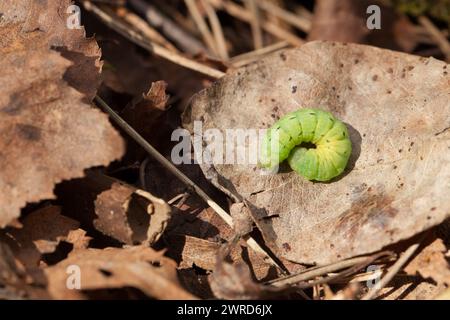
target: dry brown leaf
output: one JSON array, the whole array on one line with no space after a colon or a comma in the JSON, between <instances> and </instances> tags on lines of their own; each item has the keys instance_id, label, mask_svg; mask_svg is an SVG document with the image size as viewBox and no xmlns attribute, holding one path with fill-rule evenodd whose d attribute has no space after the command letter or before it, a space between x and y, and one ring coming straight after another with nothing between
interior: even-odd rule
<instances>
[{"instance_id":1,"label":"dry brown leaf","mask_svg":"<svg viewBox=\"0 0 450 320\"><path fill-rule=\"evenodd\" d=\"M126 117L129 121L127 122L136 124L144 118L152 120L156 120L166 109L169 97L166 93L167 83L163 81L152 82L150 89L145 93L133 100L130 104L126 106L122 112ZM142 127L142 123L141 125L138 127ZM132 127L136 127L135 125Z\"/></svg>"},{"instance_id":2,"label":"dry brown leaf","mask_svg":"<svg viewBox=\"0 0 450 320\"><path fill-rule=\"evenodd\" d=\"M235 203L230 206L230 214L233 219L233 227L237 235L243 236L251 232L253 228L253 219L252 221L250 210L246 207L244 203Z\"/></svg>"},{"instance_id":3,"label":"dry brown leaf","mask_svg":"<svg viewBox=\"0 0 450 320\"><path fill-rule=\"evenodd\" d=\"M21 0L3 0L0 6L0 12L2 16L0 23L0 36L3 52L7 53L16 50L28 50L45 48L57 50L66 59L72 62L64 74L64 79L69 85L85 95L88 100L92 100L101 81L100 74L102 64L100 60L101 52L95 39L85 37L85 31L83 27L69 28L72 23L70 6L74 4L72 0L37 1Z\"/></svg>"},{"instance_id":4,"label":"dry brown leaf","mask_svg":"<svg viewBox=\"0 0 450 320\"><path fill-rule=\"evenodd\" d=\"M54 252L62 241L69 243L75 248L86 248L89 242L90 238L86 237L85 232L79 228L79 222L60 214L61 208L56 206L49 206L30 213L23 220L23 228L6 230L4 240L10 247L16 258L25 266L31 269L46 265L43 256Z\"/></svg>"},{"instance_id":5,"label":"dry brown leaf","mask_svg":"<svg viewBox=\"0 0 450 320\"><path fill-rule=\"evenodd\" d=\"M448 288L444 290L438 294L435 298L437 300L450 300L450 288Z\"/></svg>"},{"instance_id":6,"label":"dry brown leaf","mask_svg":"<svg viewBox=\"0 0 450 320\"><path fill-rule=\"evenodd\" d=\"M204 208L198 199L192 199L181 206L180 209L175 208L173 209L174 213L168 228L168 233L178 235L187 235L196 237L211 241L217 242L226 241L232 238L235 234L232 228L223 221L211 207Z\"/></svg>"},{"instance_id":7,"label":"dry brown leaf","mask_svg":"<svg viewBox=\"0 0 450 320\"><path fill-rule=\"evenodd\" d=\"M253 218L262 232L267 244L279 255L296 262L305 263L329 263L345 258L376 251L385 246L407 238L442 222L450 213L449 191L450 169L449 106L450 82L446 64L438 60L423 58L368 46L317 41L295 49L278 53L226 76L212 87L196 95L184 118L185 125L192 133L194 120L203 120L203 132L211 127L223 130L233 128L268 128L278 117L301 107L321 108L330 111L347 124L353 145L353 152L344 175L329 183L318 183L307 181L293 172L281 172L275 175L260 175L256 165L225 165L215 164L214 168L221 179L214 181L219 188L227 188L248 201ZM206 173L211 168L202 167Z\"/></svg>"},{"instance_id":8,"label":"dry brown leaf","mask_svg":"<svg viewBox=\"0 0 450 320\"><path fill-rule=\"evenodd\" d=\"M384 300L429 300L433 299L441 292L445 289L445 285L441 284L435 284L428 281L424 281L421 277L409 277L413 279L408 279L408 277L404 274L394 279L389 285L381 289L377 299Z\"/></svg>"},{"instance_id":9,"label":"dry brown leaf","mask_svg":"<svg viewBox=\"0 0 450 320\"><path fill-rule=\"evenodd\" d=\"M26 272L25 268L15 257L13 253L5 243L0 242L0 299L16 300L25 298L30 299L48 299L49 297L48 293L40 286L33 286L34 281L35 279Z\"/></svg>"},{"instance_id":10,"label":"dry brown leaf","mask_svg":"<svg viewBox=\"0 0 450 320\"><path fill-rule=\"evenodd\" d=\"M133 246L135 247L115 248L75 250L63 261L44 270L48 280L48 291L54 299L84 299L83 290L89 290L113 288L132 287L139 289L150 297L161 299L196 299L193 295L183 289L178 283L176 269L176 263L172 260L163 256L163 252L158 252L148 247L142 246ZM81 290L69 290L66 284L68 277L67 268L73 264L79 267L81 278Z\"/></svg>"},{"instance_id":11,"label":"dry brown leaf","mask_svg":"<svg viewBox=\"0 0 450 320\"><path fill-rule=\"evenodd\" d=\"M241 250L241 249L237 241L233 241L221 247L216 257L215 267L209 278L210 287L215 296L220 299L238 300L259 299L266 298L276 292L280 292L281 290L260 284L254 281L248 265L242 261L230 261L229 256L232 250Z\"/></svg>"},{"instance_id":12,"label":"dry brown leaf","mask_svg":"<svg viewBox=\"0 0 450 320\"><path fill-rule=\"evenodd\" d=\"M80 179L75 179L60 184L56 190L59 202L62 206L65 213L81 222L86 226L92 226L97 230L106 235L125 244L152 244L157 241L165 229L171 214L170 206L161 199L155 197L147 192L105 175L95 170L86 170L86 176Z\"/></svg>"},{"instance_id":13,"label":"dry brown leaf","mask_svg":"<svg viewBox=\"0 0 450 320\"><path fill-rule=\"evenodd\" d=\"M194 265L208 271L210 271L214 269L216 261L216 256L220 247L220 244L212 241L205 240L190 236L179 236L178 239L181 240L182 247L181 260L178 268L183 269L192 268ZM175 242L171 241L172 245Z\"/></svg>"},{"instance_id":14,"label":"dry brown leaf","mask_svg":"<svg viewBox=\"0 0 450 320\"><path fill-rule=\"evenodd\" d=\"M167 110L169 97L166 93L167 83L163 81L156 81L151 84L151 87L134 99L122 110L121 115L124 119L130 125L151 144L160 150L167 147L167 140L169 139L173 129L168 117ZM127 157L131 157L131 162L144 158L145 153L140 146L137 146L135 142L130 139L130 143L136 148L128 147Z\"/></svg>"},{"instance_id":15,"label":"dry brown leaf","mask_svg":"<svg viewBox=\"0 0 450 320\"><path fill-rule=\"evenodd\" d=\"M137 131L145 138L151 142L159 142L160 138L171 134L167 132L170 127L165 121L164 117L169 97L166 93L167 83L163 81L157 81L152 83L150 88L147 93L142 94L129 103L122 111L123 118Z\"/></svg>"},{"instance_id":16,"label":"dry brown leaf","mask_svg":"<svg viewBox=\"0 0 450 320\"><path fill-rule=\"evenodd\" d=\"M205 274L199 274L195 268L189 268L187 269L179 269L178 272L180 282L183 286L185 288L192 293L198 297L202 299L213 299L215 298L210 288L208 280L209 275Z\"/></svg>"},{"instance_id":17,"label":"dry brown leaf","mask_svg":"<svg viewBox=\"0 0 450 320\"><path fill-rule=\"evenodd\" d=\"M171 220L167 229L169 234L180 234L193 236L204 239L209 240L231 239L234 234L233 229L226 224L217 214L213 209L208 206L205 202L194 193L190 193L190 190L179 180L174 178L173 174L168 171L160 164L150 159L145 167L145 189L157 196L164 199L171 199L184 193L188 193L187 199L179 203L178 201L173 204L173 212ZM227 205L225 196L210 184L203 174L198 165L182 164L176 167L185 174L217 202L224 207Z\"/></svg>"},{"instance_id":18,"label":"dry brown leaf","mask_svg":"<svg viewBox=\"0 0 450 320\"><path fill-rule=\"evenodd\" d=\"M125 184L117 182L112 182L111 188L99 194L95 201L95 210L98 218L94 220L94 225L96 229L126 244L146 244L150 245L157 241L165 229L170 218L171 211L170 207L164 200L154 197L149 193Z\"/></svg>"},{"instance_id":19,"label":"dry brown leaf","mask_svg":"<svg viewBox=\"0 0 450 320\"><path fill-rule=\"evenodd\" d=\"M82 30L68 32L66 26L66 11L70 1L8 1L0 2L2 17L0 24L0 66L3 75L0 79L0 116L0 147L2 151L0 177L0 227L3 227L19 216L20 210L26 203L54 197L53 192L54 185L62 180L82 176L85 167L105 165L121 156L124 150L121 138L109 123L106 115L84 103L92 97L95 90L98 77L98 49L93 41L84 39ZM89 91L78 84L80 75L89 80ZM60 49L61 54L50 48ZM77 90L71 87L67 83L74 85Z\"/></svg>"},{"instance_id":20,"label":"dry brown leaf","mask_svg":"<svg viewBox=\"0 0 450 320\"><path fill-rule=\"evenodd\" d=\"M190 236L174 236L168 239L171 246L169 249L169 254L176 246L176 249L181 251L181 261L179 264L179 269L183 269L192 268L194 265L208 271L215 270L217 257L222 244L216 242L205 240ZM252 277L260 281L270 280L274 277L278 275L271 265L265 261L264 256L246 247L234 246L231 250L230 255L231 261L235 264L246 263L251 273Z\"/></svg>"},{"instance_id":21,"label":"dry brown leaf","mask_svg":"<svg viewBox=\"0 0 450 320\"><path fill-rule=\"evenodd\" d=\"M420 253L411 260L405 269L408 274L413 275L419 274L426 279L431 278L439 285L443 284L446 285L450 285L450 266L446 258L447 249L441 238L438 238L424 248Z\"/></svg>"}]
</instances>

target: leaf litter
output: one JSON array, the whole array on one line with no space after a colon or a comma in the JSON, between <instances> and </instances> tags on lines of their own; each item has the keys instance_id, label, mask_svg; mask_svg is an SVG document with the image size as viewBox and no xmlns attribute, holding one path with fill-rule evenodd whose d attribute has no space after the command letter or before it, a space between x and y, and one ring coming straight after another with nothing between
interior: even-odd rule
<instances>
[{"instance_id":1,"label":"leaf litter","mask_svg":"<svg viewBox=\"0 0 450 320\"><path fill-rule=\"evenodd\" d=\"M74 75L87 74L93 79L83 79L82 83L89 83L92 91L92 84L99 83L100 68L99 57L99 49L95 41L86 39L82 30L69 32L63 19L69 1L38 2L30 1L2 1L0 8L2 19L0 23L1 65L3 76L0 80L2 91L0 102L1 118L0 129L2 138L0 146L2 150L0 180L2 192L0 198L0 226L5 226L19 216L20 209L27 203L55 197L52 191L55 184L63 180L82 176L84 169L93 166L106 165L119 158L124 152L121 138L108 121L107 117L97 110L91 108L86 102L93 98L94 92L89 92L76 84L81 82ZM59 53L56 48L65 48Z\"/></svg>"},{"instance_id":2,"label":"leaf litter","mask_svg":"<svg viewBox=\"0 0 450 320\"><path fill-rule=\"evenodd\" d=\"M225 11L229 18L218 17L227 42L213 28L217 49L205 42L206 51L195 55L171 42L172 29L161 30L123 6L85 1L81 18L95 38L86 36L85 28L68 28L67 19L74 18L70 0L44 1L7 0L0 2L0 92L1 168L0 173L0 299L96 299L101 298L218 299L359 299L370 295L379 299L443 299L448 296L449 275L448 252L449 137L449 86L447 63L426 56L429 49L438 59L449 55L445 44L428 23L417 25L404 14L383 6L385 29L368 31L360 15L365 4L347 1L348 10L334 17L333 6L319 0L313 13L298 5L295 18L281 2L273 13L261 1L263 41L270 46L252 52L256 34L242 27L253 13L231 0L212 0L206 15ZM285 113L306 105L330 110L347 124L355 150L345 174L329 183L308 183L287 170L272 176L262 176L254 165L184 164L175 166L210 196L215 205L206 202L161 163L146 155L130 136L112 126L106 115L91 104L96 95L102 96L118 114L170 161L173 146L172 131L183 126L191 131L194 119L203 121L203 129L266 128ZM188 12L160 16L182 27L197 41L196 19L192 20ZM367 287L367 282L384 280L391 271L395 276L376 292ZM410 55L374 47L334 42L343 40L363 43L416 54ZM156 0L151 10L175 10L172 4ZM217 213L217 206L230 213L233 223L227 223ZM403 265L397 264L412 245L418 248ZM306 33L308 38L333 40L306 42L293 29ZM432 44L434 48L422 50L421 43ZM382 275L367 268L378 267ZM426 239L420 235L431 228ZM226 19L241 20L237 25Z\"/></svg>"},{"instance_id":3,"label":"leaf litter","mask_svg":"<svg viewBox=\"0 0 450 320\"><path fill-rule=\"evenodd\" d=\"M445 63L367 46L318 41L271 56L221 79L211 89L207 89L196 95L185 117L185 126L192 130L193 121L203 119L203 130L210 128L265 128L282 115L301 107L320 107L335 114L348 125L354 150L347 169L343 176L330 183L316 183L307 181L291 172L268 176L260 175L256 166L231 166L218 164L213 167L225 183L218 187L234 190L251 204L250 212L269 246L279 255L298 263L323 264L379 250L388 245L410 237L445 220L450 212L448 197L450 173L448 148L450 144L448 133L438 134L448 126L448 99L450 92Z\"/></svg>"}]
</instances>

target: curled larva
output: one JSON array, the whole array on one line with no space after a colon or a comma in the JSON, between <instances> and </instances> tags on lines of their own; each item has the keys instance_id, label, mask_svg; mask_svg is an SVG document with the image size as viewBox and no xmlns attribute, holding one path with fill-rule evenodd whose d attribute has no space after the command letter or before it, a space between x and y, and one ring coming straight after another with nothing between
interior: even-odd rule
<instances>
[{"instance_id":1,"label":"curled larva","mask_svg":"<svg viewBox=\"0 0 450 320\"><path fill-rule=\"evenodd\" d=\"M300 175L309 180L323 181L327 181L339 175L344 171L351 153L352 147L347 128L342 122L334 117L331 113L317 109L309 109L305 108L289 113L276 122L267 132L262 141L260 152L259 162L262 167L270 168L275 166L287 159L290 167Z\"/></svg>"}]
</instances>

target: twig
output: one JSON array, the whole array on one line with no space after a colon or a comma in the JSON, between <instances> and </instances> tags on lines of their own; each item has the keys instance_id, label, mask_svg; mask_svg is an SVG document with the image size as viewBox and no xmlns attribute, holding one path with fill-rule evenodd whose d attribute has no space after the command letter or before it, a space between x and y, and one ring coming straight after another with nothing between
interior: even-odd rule
<instances>
[{"instance_id":1,"label":"twig","mask_svg":"<svg viewBox=\"0 0 450 320\"><path fill-rule=\"evenodd\" d=\"M317 284L313 286L313 300L319 300L320 298L320 286L321 285Z\"/></svg>"},{"instance_id":2,"label":"twig","mask_svg":"<svg viewBox=\"0 0 450 320\"><path fill-rule=\"evenodd\" d=\"M149 24L158 29L169 39L172 41L185 52L192 54L196 54L207 51L200 41L192 36L181 28L178 25L158 11L156 7L141 0L129 0L129 2L133 8L145 17Z\"/></svg>"},{"instance_id":3,"label":"twig","mask_svg":"<svg viewBox=\"0 0 450 320\"><path fill-rule=\"evenodd\" d=\"M174 204L177 201L181 199L186 198L188 197L189 193L186 192L184 193L179 194L168 201L166 202L170 205Z\"/></svg>"},{"instance_id":4,"label":"twig","mask_svg":"<svg viewBox=\"0 0 450 320\"><path fill-rule=\"evenodd\" d=\"M372 271L359 273L352 276L346 277L337 282L339 283L347 283L362 282L376 279L382 275L383 271L380 269L381 270L376 270Z\"/></svg>"},{"instance_id":5,"label":"twig","mask_svg":"<svg viewBox=\"0 0 450 320\"><path fill-rule=\"evenodd\" d=\"M429 33L428 30L421 25L415 25L413 29L412 28L413 33L413 37L415 38L418 43L429 44L436 44L434 38L431 38ZM446 39L449 35L449 31L447 30L440 30L440 32Z\"/></svg>"},{"instance_id":6,"label":"twig","mask_svg":"<svg viewBox=\"0 0 450 320\"><path fill-rule=\"evenodd\" d=\"M369 256L363 261L352 266L337 274L327 276L310 282L304 281L296 285L296 287L303 289L309 288L318 285L329 283L335 283L339 280L357 272L368 265L372 263L376 260L387 253L382 252L382 253Z\"/></svg>"},{"instance_id":7,"label":"twig","mask_svg":"<svg viewBox=\"0 0 450 320\"><path fill-rule=\"evenodd\" d=\"M153 28L146 22L141 18L137 15L131 12L124 7L121 7L117 13L119 17L124 19L127 22L133 26L138 30L142 32L142 34L152 41L163 46L169 50L173 52L179 52L179 50L161 35L157 30Z\"/></svg>"},{"instance_id":8,"label":"twig","mask_svg":"<svg viewBox=\"0 0 450 320\"><path fill-rule=\"evenodd\" d=\"M304 281L310 280L315 278L326 274L358 265L362 264L367 263L368 260L373 261L383 256L387 256L391 254L390 252L383 252L367 257L357 257L345 260L339 261L335 263L328 265L317 267L310 268L301 272L281 278L275 279L266 283L279 287L290 285Z\"/></svg>"},{"instance_id":9,"label":"twig","mask_svg":"<svg viewBox=\"0 0 450 320\"><path fill-rule=\"evenodd\" d=\"M386 286L400 270L415 252L419 248L421 240L419 242L412 245L405 251L402 255L393 265L386 274L367 294L363 296L362 300L370 300L374 298L382 288Z\"/></svg>"},{"instance_id":10,"label":"twig","mask_svg":"<svg viewBox=\"0 0 450 320\"><path fill-rule=\"evenodd\" d=\"M144 48L150 52L172 62L187 68L209 76L215 78L220 78L225 75L225 73L187 58L179 54L172 52L165 48L152 42L127 26L121 22L115 19L110 15L95 5L88 1L83 1L83 4L86 10L91 11L107 25L114 30L131 41Z\"/></svg>"},{"instance_id":11,"label":"twig","mask_svg":"<svg viewBox=\"0 0 450 320\"><path fill-rule=\"evenodd\" d=\"M447 62L450 62L450 44L446 37L444 35L428 18L424 16L420 16L418 19L419 23L423 26L434 40L441 50L445 56Z\"/></svg>"},{"instance_id":12,"label":"twig","mask_svg":"<svg viewBox=\"0 0 450 320\"><path fill-rule=\"evenodd\" d=\"M189 12L198 28L201 34L203 39L207 46L210 50L212 52L216 55L218 55L218 51L213 37L210 30L200 12L195 1L196 0L184 0Z\"/></svg>"},{"instance_id":13,"label":"twig","mask_svg":"<svg viewBox=\"0 0 450 320\"><path fill-rule=\"evenodd\" d=\"M132 138L147 152L157 161L174 175L189 188L194 191L233 229L233 221L231 216L212 199L194 182L184 174L162 155L138 133L122 118L114 111L98 96L96 96L95 100L105 112L107 112L117 125L123 130ZM283 270L270 256L253 238L247 236L246 241L250 248L266 257L268 263L269 263L281 270Z\"/></svg>"},{"instance_id":14,"label":"twig","mask_svg":"<svg viewBox=\"0 0 450 320\"><path fill-rule=\"evenodd\" d=\"M311 20L310 20L299 15L296 15L266 0L258 0L257 3L259 7L267 12L267 14L275 16L284 21L292 25L305 32L309 32L311 28Z\"/></svg>"},{"instance_id":15,"label":"twig","mask_svg":"<svg viewBox=\"0 0 450 320\"><path fill-rule=\"evenodd\" d=\"M225 60L229 59L226 43L221 24L215 11L215 10L208 1L202 0L202 4L205 9L212 28L213 34L217 45L217 49L220 57Z\"/></svg>"},{"instance_id":16,"label":"twig","mask_svg":"<svg viewBox=\"0 0 450 320\"><path fill-rule=\"evenodd\" d=\"M251 14L251 19L250 24L251 26L253 39L254 47L256 50L262 48L263 46L263 35L262 35L260 19L259 9L257 5L255 0L245 0L245 4L247 8Z\"/></svg>"},{"instance_id":17,"label":"twig","mask_svg":"<svg viewBox=\"0 0 450 320\"><path fill-rule=\"evenodd\" d=\"M285 41L281 41L276 43L257 50L252 51L239 55L235 56L230 59L231 64L235 67L240 67L250 63L259 59L263 56L269 53L277 51L286 47L289 46L289 43Z\"/></svg>"},{"instance_id":18,"label":"twig","mask_svg":"<svg viewBox=\"0 0 450 320\"><path fill-rule=\"evenodd\" d=\"M294 14L299 16L306 20L307 20L311 21L313 17L313 13L304 7L300 5L298 5L294 7Z\"/></svg>"},{"instance_id":19,"label":"twig","mask_svg":"<svg viewBox=\"0 0 450 320\"><path fill-rule=\"evenodd\" d=\"M252 20L252 16L250 12L243 7L234 3L230 1L224 0L207 0L217 9L223 9L229 14L243 21L250 23ZM262 21L261 27L266 31L276 37L282 40L285 40L291 44L297 46L302 45L305 41L302 39L280 27L272 22L268 21Z\"/></svg>"},{"instance_id":20,"label":"twig","mask_svg":"<svg viewBox=\"0 0 450 320\"><path fill-rule=\"evenodd\" d=\"M146 181L145 177L145 173L146 169L149 159L147 156L142 162L139 167L139 177L141 188L142 189L146 191L147 191Z\"/></svg>"}]
</instances>

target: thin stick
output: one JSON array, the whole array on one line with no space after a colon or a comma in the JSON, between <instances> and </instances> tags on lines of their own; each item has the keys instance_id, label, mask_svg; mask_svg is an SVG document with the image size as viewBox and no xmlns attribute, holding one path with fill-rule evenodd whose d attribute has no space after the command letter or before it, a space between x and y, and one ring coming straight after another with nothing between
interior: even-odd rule
<instances>
[{"instance_id":1,"label":"thin stick","mask_svg":"<svg viewBox=\"0 0 450 320\"><path fill-rule=\"evenodd\" d=\"M148 153L163 166L173 174L182 182L199 196L233 229L233 221L231 216L224 210L212 199L194 182L184 174L162 155L138 133L122 118L114 111L97 95L94 100L101 106L103 110L107 112L117 125L122 129L142 147ZM281 270L283 270L259 244L251 237L246 237L247 245L255 251L265 256L268 262Z\"/></svg>"},{"instance_id":2,"label":"thin stick","mask_svg":"<svg viewBox=\"0 0 450 320\"><path fill-rule=\"evenodd\" d=\"M245 4L247 8L251 14L252 17L250 23L251 26L253 39L254 47L256 50L262 48L263 46L263 37L261 29L260 18L259 9L257 5L255 0L245 0Z\"/></svg>"},{"instance_id":3,"label":"thin stick","mask_svg":"<svg viewBox=\"0 0 450 320\"><path fill-rule=\"evenodd\" d=\"M318 284L316 284L312 286L313 288L313 300L319 300L320 298L320 285Z\"/></svg>"},{"instance_id":4,"label":"thin stick","mask_svg":"<svg viewBox=\"0 0 450 320\"><path fill-rule=\"evenodd\" d=\"M337 274L331 275L309 282L305 281L301 283L296 285L296 287L303 289L309 288L315 285L319 285L327 283L334 283L341 279L357 272L379 258L379 257L385 253L381 253L366 257L366 258L363 262L354 265L347 269Z\"/></svg>"},{"instance_id":5,"label":"thin stick","mask_svg":"<svg viewBox=\"0 0 450 320\"><path fill-rule=\"evenodd\" d=\"M215 42L210 30L200 12L195 1L196 0L184 0L185 3L197 27L201 34L203 39L210 51L217 55L218 55L218 50Z\"/></svg>"},{"instance_id":6,"label":"thin stick","mask_svg":"<svg viewBox=\"0 0 450 320\"><path fill-rule=\"evenodd\" d=\"M363 300L369 300L373 299L377 295L379 291L389 283L405 264L420 246L420 241L412 245L406 250L403 254L394 264L389 270L383 278L361 299Z\"/></svg>"},{"instance_id":7,"label":"thin stick","mask_svg":"<svg viewBox=\"0 0 450 320\"><path fill-rule=\"evenodd\" d=\"M259 7L267 12L267 14L275 16L284 21L301 30L305 32L309 32L311 28L311 21L308 19L301 17L303 16L296 15L280 7L269 1L265 0L258 0L257 3Z\"/></svg>"},{"instance_id":8,"label":"thin stick","mask_svg":"<svg viewBox=\"0 0 450 320\"><path fill-rule=\"evenodd\" d=\"M273 285L277 287L281 287L292 284L313 279L320 276L357 265L365 263L369 260L372 259L372 260L377 259L383 256L386 256L392 254L389 252L381 252L381 253L367 257L357 257L344 260L328 265L317 267L310 268L301 272L281 278L275 279L266 283Z\"/></svg>"},{"instance_id":9,"label":"thin stick","mask_svg":"<svg viewBox=\"0 0 450 320\"><path fill-rule=\"evenodd\" d=\"M122 7L117 11L118 16L122 18L127 22L133 26L138 30L142 32L142 34L152 41L163 46L169 50L173 52L179 52L179 50L155 29L152 27L144 20L137 15L131 12L124 7Z\"/></svg>"},{"instance_id":10,"label":"thin stick","mask_svg":"<svg viewBox=\"0 0 450 320\"><path fill-rule=\"evenodd\" d=\"M164 15L154 6L142 0L128 0L131 5L137 12L145 17L149 24L158 29L169 39L185 52L192 54L196 54L207 51L201 42Z\"/></svg>"},{"instance_id":11,"label":"thin stick","mask_svg":"<svg viewBox=\"0 0 450 320\"><path fill-rule=\"evenodd\" d=\"M252 20L252 14L247 10L245 8L230 1L214 0L207 0L217 9L223 9L229 14L243 21L250 23ZM266 31L279 39L288 41L291 44L295 46L301 46L305 41L297 36L282 28L272 22L268 21L262 21L261 27Z\"/></svg>"},{"instance_id":12,"label":"thin stick","mask_svg":"<svg viewBox=\"0 0 450 320\"><path fill-rule=\"evenodd\" d=\"M171 205L180 199L187 197L189 194L185 192L186 193L183 193L179 194L168 201L166 202L170 205Z\"/></svg>"},{"instance_id":13,"label":"thin stick","mask_svg":"<svg viewBox=\"0 0 450 320\"><path fill-rule=\"evenodd\" d=\"M95 5L88 1L83 1L83 4L86 10L91 11L107 25L114 30L131 41L144 48L150 52L172 62L187 68L209 76L215 78L220 78L225 75L225 73L187 58L179 54L172 52L165 48L152 42L127 26L121 22L115 19L110 15Z\"/></svg>"},{"instance_id":14,"label":"thin stick","mask_svg":"<svg viewBox=\"0 0 450 320\"><path fill-rule=\"evenodd\" d=\"M445 56L446 57L446 61L450 62L450 44L449 42L444 35L428 18L424 16L420 16L418 19L419 23L423 26L434 40L441 50Z\"/></svg>"},{"instance_id":15,"label":"thin stick","mask_svg":"<svg viewBox=\"0 0 450 320\"><path fill-rule=\"evenodd\" d=\"M215 11L215 10L208 1L202 0L202 4L204 7L208 16L212 29L213 34L217 45L217 49L220 57L225 60L229 59L226 43L221 24Z\"/></svg>"},{"instance_id":16,"label":"thin stick","mask_svg":"<svg viewBox=\"0 0 450 320\"><path fill-rule=\"evenodd\" d=\"M286 47L290 44L286 41L282 41L276 43L257 50L252 51L239 55L235 56L230 59L231 64L235 67L240 67L250 63L259 59L263 56L269 53L277 51Z\"/></svg>"},{"instance_id":17,"label":"thin stick","mask_svg":"<svg viewBox=\"0 0 450 320\"><path fill-rule=\"evenodd\" d=\"M296 15L300 16L304 19L311 21L313 18L313 13L304 7L300 5L296 5L298 6L295 6L294 11Z\"/></svg>"},{"instance_id":18,"label":"thin stick","mask_svg":"<svg viewBox=\"0 0 450 320\"><path fill-rule=\"evenodd\" d=\"M373 280L379 277L383 274L383 272L380 267L380 270L376 270L368 272L364 272L340 279L341 280L335 282L339 283L347 283L362 282L366 281Z\"/></svg>"},{"instance_id":19,"label":"thin stick","mask_svg":"<svg viewBox=\"0 0 450 320\"><path fill-rule=\"evenodd\" d=\"M141 164L140 163L139 170L139 177L141 188L142 189L146 191L147 191L147 188L145 178L145 172L149 159L147 156Z\"/></svg>"}]
</instances>

